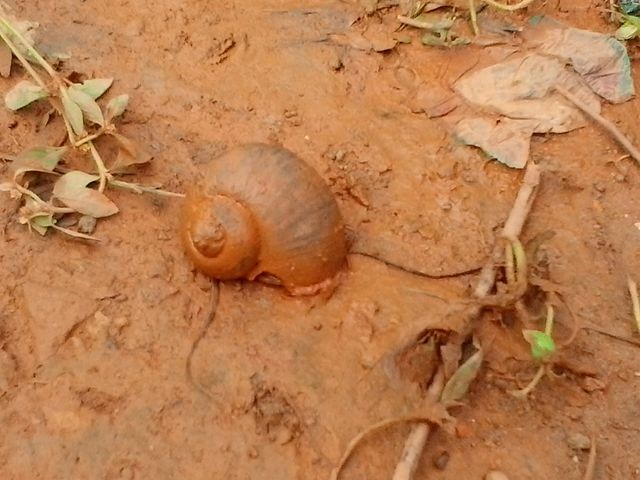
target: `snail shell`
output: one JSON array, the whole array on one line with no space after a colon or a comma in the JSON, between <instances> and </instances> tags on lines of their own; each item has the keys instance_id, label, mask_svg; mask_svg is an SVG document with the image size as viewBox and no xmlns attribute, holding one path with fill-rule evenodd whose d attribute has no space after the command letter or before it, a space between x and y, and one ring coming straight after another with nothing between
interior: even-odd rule
<instances>
[{"instance_id":1,"label":"snail shell","mask_svg":"<svg viewBox=\"0 0 640 480\"><path fill-rule=\"evenodd\" d=\"M255 143L237 147L212 160L206 167L203 178L188 192L185 200L181 236L187 254L199 270L211 277L222 280L241 279L274 281L290 290L318 285L336 276L344 265L347 249L344 222L333 194L318 172L285 148Z\"/></svg>"}]
</instances>

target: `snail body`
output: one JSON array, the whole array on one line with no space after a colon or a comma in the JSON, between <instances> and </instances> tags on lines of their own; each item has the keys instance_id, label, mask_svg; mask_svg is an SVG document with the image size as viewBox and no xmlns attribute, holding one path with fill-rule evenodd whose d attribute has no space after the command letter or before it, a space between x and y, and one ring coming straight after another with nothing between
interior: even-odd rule
<instances>
[{"instance_id":1,"label":"snail body","mask_svg":"<svg viewBox=\"0 0 640 480\"><path fill-rule=\"evenodd\" d=\"M287 149L255 142L231 149L213 160L206 166L202 178L187 192L184 207L181 235L185 251L198 270L213 278L221 280L243 279L264 281L281 285L291 292L313 292L316 287L325 284L337 275L344 266L347 250L344 222L333 193L318 172Z\"/></svg>"}]
</instances>

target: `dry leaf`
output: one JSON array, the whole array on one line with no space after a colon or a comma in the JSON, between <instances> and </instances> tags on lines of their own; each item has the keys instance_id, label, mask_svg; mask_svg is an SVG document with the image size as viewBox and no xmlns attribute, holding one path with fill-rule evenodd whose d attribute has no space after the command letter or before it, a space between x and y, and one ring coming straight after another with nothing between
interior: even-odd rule
<instances>
[{"instance_id":1,"label":"dry leaf","mask_svg":"<svg viewBox=\"0 0 640 480\"><path fill-rule=\"evenodd\" d=\"M102 193L96 190L87 187L87 185L99 179L97 175L92 175L79 171L71 171L62 176L56 183L53 190L53 195L66 205L80 213L98 218L109 216L114 214L119 211L118 207Z\"/></svg>"},{"instance_id":2,"label":"dry leaf","mask_svg":"<svg viewBox=\"0 0 640 480\"><path fill-rule=\"evenodd\" d=\"M441 402L445 405L451 405L456 403L462 399L466 394L470 385L476 377L482 364L483 358L483 351L479 350L463 363L449 380L442 391L441 398Z\"/></svg>"},{"instance_id":3,"label":"dry leaf","mask_svg":"<svg viewBox=\"0 0 640 480\"><path fill-rule=\"evenodd\" d=\"M129 95L126 94L122 94L110 100L106 108L106 116L108 123L114 118L123 114L127 107L129 102Z\"/></svg>"},{"instance_id":4,"label":"dry leaf","mask_svg":"<svg viewBox=\"0 0 640 480\"><path fill-rule=\"evenodd\" d=\"M48 92L40 86L36 85L29 81L21 81L12 88L5 96L5 104L9 109L14 111L22 108L32 103L33 102L48 96Z\"/></svg>"},{"instance_id":5,"label":"dry leaf","mask_svg":"<svg viewBox=\"0 0 640 480\"><path fill-rule=\"evenodd\" d=\"M121 169L128 166L148 163L153 157L136 143L130 139L118 133L112 133L120 145L118 156L112 167L112 170Z\"/></svg>"},{"instance_id":6,"label":"dry leaf","mask_svg":"<svg viewBox=\"0 0 640 480\"><path fill-rule=\"evenodd\" d=\"M0 41L0 76L6 78L10 76L12 63L13 55L9 47L4 42Z\"/></svg>"},{"instance_id":7,"label":"dry leaf","mask_svg":"<svg viewBox=\"0 0 640 480\"><path fill-rule=\"evenodd\" d=\"M67 147L36 147L27 150L19 154L11 167L13 174L14 181L19 182L23 174L30 171L34 171L46 173L53 172L67 150Z\"/></svg>"}]
</instances>

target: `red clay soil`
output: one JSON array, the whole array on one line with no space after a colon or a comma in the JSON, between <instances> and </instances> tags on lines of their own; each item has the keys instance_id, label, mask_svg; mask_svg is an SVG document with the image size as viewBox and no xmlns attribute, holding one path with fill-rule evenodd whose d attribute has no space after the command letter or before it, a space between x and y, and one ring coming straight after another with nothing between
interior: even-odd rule
<instances>
[{"instance_id":1,"label":"red clay soil","mask_svg":"<svg viewBox=\"0 0 640 480\"><path fill-rule=\"evenodd\" d=\"M368 257L350 256L348 271L332 298L290 297L278 289L245 282L223 283L217 316L193 354L193 377L207 395L186 380L185 361L205 322L212 295L212 282L194 271L179 242L180 199L158 199L115 190L108 192L122 212L97 224L101 244L75 241L56 233L41 237L16 223L16 205L5 196L0 203L0 421L0 477L4 479L326 479L352 437L375 421L410 411L411 400L403 401L402 385L390 388L379 362L419 326L438 328L450 302L467 296L475 274L445 279L421 278ZM363 10L355 1L115 0L16 1L16 17L38 21L41 48L71 53L63 68L88 77L116 77L112 94L130 93L132 100L121 131L145 145L156 159L135 180L182 192L214 155L246 141L283 144L312 165L331 186L355 239L354 249L372 252L399 264L441 275L480 267L486 260L519 186L523 171L510 169L451 139L444 121L411 111L416 84L445 86L475 65L480 54L494 47L466 46L449 49L422 46L415 31L413 42L383 53L359 49L353 33L395 24L396 10L384 9L353 24ZM595 331L633 338L627 275L640 275L640 170L600 128L591 124L568 134L534 137L531 156L546 172L522 240L526 242L549 230L556 233L540 250L567 306L558 312L558 335L566 334L574 318L584 327L563 351L563 377L543 380L528 400L515 399L506 392L527 382L536 371L520 333L502 316L485 317L480 329L489 359L468 395L466 405L456 410L457 435L438 432L429 441L415 479L482 479L490 469L500 469L512 479L582 479L589 452L575 448L575 433L595 437L599 448L595 479L640 479L639 347ZM374 434L357 449L341 479L390 479L410 426L402 424ZM579 28L611 33L614 29L592 0L535 1L526 11L500 16L522 24L533 14L546 13ZM10 154L61 136L59 121L36 133L42 105L16 115L0 108L1 150ZM636 144L640 101L602 108ZM18 67L12 78L0 80L0 91L6 92L24 72ZM451 458L443 470L433 460L446 451Z\"/></svg>"}]
</instances>

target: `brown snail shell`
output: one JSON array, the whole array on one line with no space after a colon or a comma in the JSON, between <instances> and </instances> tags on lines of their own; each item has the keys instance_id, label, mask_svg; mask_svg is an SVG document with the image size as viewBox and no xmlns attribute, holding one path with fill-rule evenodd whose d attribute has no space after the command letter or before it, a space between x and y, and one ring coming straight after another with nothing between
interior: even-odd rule
<instances>
[{"instance_id":1,"label":"brown snail shell","mask_svg":"<svg viewBox=\"0 0 640 480\"><path fill-rule=\"evenodd\" d=\"M211 277L222 280L239 279L263 279L283 285L289 290L321 284L336 276L344 265L347 251L344 222L335 198L329 187L314 169L291 152L283 148L264 144L254 143L237 147L212 160L205 168L203 179L188 192L185 201L182 229L182 239L187 254L199 270Z\"/></svg>"}]
</instances>

